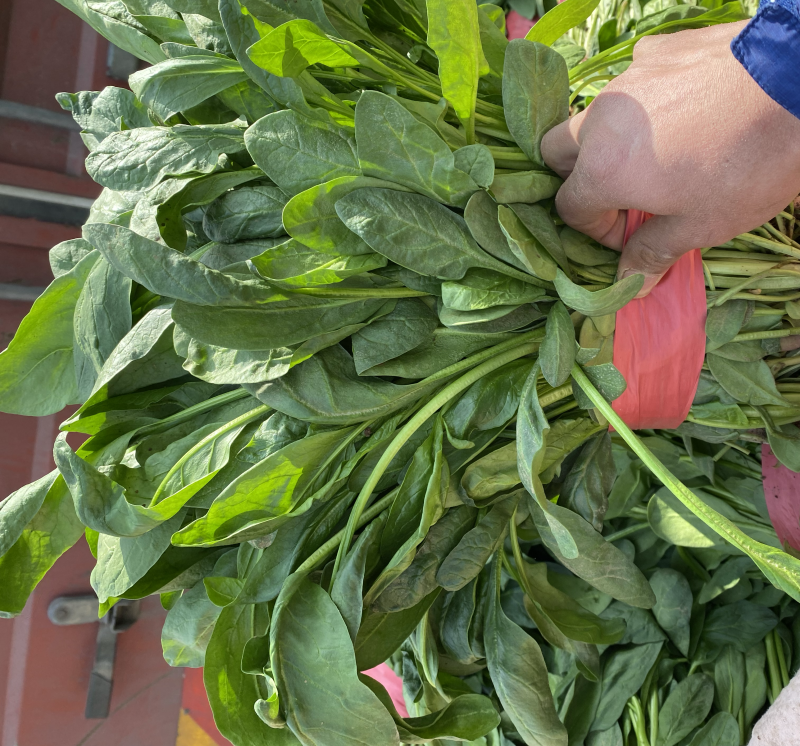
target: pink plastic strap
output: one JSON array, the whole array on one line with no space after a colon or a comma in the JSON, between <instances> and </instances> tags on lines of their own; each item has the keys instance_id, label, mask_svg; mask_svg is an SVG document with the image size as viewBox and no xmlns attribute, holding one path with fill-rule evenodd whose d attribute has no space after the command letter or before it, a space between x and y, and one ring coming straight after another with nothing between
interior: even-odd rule
<instances>
[{"instance_id":1,"label":"pink plastic strap","mask_svg":"<svg viewBox=\"0 0 800 746\"><path fill-rule=\"evenodd\" d=\"M795 473L779 463L768 445L762 444L762 470L764 491L769 515L779 540L783 545L787 545L800 552L800 474Z\"/></svg>"},{"instance_id":2,"label":"pink plastic strap","mask_svg":"<svg viewBox=\"0 0 800 746\"><path fill-rule=\"evenodd\" d=\"M507 36L509 40L524 38L528 32L538 20L538 16L531 20L527 19L516 12L512 10L506 16L506 22Z\"/></svg>"},{"instance_id":3,"label":"pink plastic strap","mask_svg":"<svg viewBox=\"0 0 800 746\"><path fill-rule=\"evenodd\" d=\"M403 688L402 679L385 663L374 668L361 672L372 678L381 684L388 692L397 711L402 717L407 718L408 714L403 695Z\"/></svg>"},{"instance_id":4,"label":"pink plastic strap","mask_svg":"<svg viewBox=\"0 0 800 746\"><path fill-rule=\"evenodd\" d=\"M706 297L700 250L693 250L686 254L673 265L647 297L633 300L617 312L614 342L614 363L627 381L627 389L613 404L613 408L630 428L676 428L685 420L694 398L705 353ZM629 210L624 241L628 239L651 215L635 210Z\"/></svg>"}]
</instances>

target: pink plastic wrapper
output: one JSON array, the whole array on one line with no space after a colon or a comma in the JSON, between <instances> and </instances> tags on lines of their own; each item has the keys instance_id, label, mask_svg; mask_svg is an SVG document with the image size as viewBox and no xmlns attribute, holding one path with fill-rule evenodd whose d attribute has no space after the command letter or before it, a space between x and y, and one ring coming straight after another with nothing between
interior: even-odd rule
<instances>
[{"instance_id":1,"label":"pink plastic wrapper","mask_svg":"<svg viewBox=\"0 0 800 746\"><path fill-rule=\"evenodd\" d=\"M762 472L765 497L771 521L782 544L789 546L796 551L800 551L800 474L793 472L778 462L768 444L762 444Z\"/></svg>"},{"instance_id":2,"label":"pink plastic wrapper","mask_svg":"<svg viewBox=\"0 0 800 746\"><path fill-rule=\"evenodd\" d=\"M647 297L631 301L617 313L614 340L614 363L627 381L627 390L612 403L615 411L632 429L651 428L676 428L685 420L694 398L705 353L706 297L700 250L693 250L683 256L670 269ZM625 242L651 215L636 210L628 210Z\"/></svg>"},{"instance_id":3,"label":"pink plastic wrapper","mask_svg":"<svg viewBox=\"0 0 800 746\"><path fill-rule=\"evenodd\" d=\"M385 663L374 668L361 672L372 678L384 686L390 696L397 711L402 717L407 718L408 714L403 695L403 690L402 679Z\"/></svg>"},{"instance_id":4,"label":"pink plastic wrapper","mask_svg":"<svg viewBox=\"0 0 800 746\"><path fill-rule=\"evenodd\" d=\"M527 19L516 12L512 10L506 16L506 22L507 36L509 40L524 38L539 18L537 16L532 20Z\"/></svg>"}]
</instances>

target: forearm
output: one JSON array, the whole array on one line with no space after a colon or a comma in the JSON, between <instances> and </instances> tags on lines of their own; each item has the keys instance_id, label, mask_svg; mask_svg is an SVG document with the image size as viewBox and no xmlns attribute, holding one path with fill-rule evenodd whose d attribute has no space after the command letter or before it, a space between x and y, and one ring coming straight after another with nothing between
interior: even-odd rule
<instances>
[{"instance_id":1,"label":"forearm","mask_svg":"<svg viewBox=\"0 0 800 746\"><path fill-rule=\"evenodd\" d=\"M765 0L754 18L742 32L732 41L731 48L734 55L759 85L770 97L800 119L800 30L800 0Z\"/></svg>"}]
</instances>

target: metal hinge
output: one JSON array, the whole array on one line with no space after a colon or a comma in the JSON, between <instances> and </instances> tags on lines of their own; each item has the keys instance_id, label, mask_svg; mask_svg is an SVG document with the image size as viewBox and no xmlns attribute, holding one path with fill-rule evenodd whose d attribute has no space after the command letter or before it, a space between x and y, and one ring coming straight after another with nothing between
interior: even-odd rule
<instances>
[{"instance_id":1,"label":"metal hinge","mask_svg":"<svg viewBox=\"0 0 800 746\"><path fill-rule=\"evenodd\" d=\"M108 717L113 683L113 672L116 649L116 635L131 627L139 617L140 601L120 600L98 621L99 602L95 596L74 596L55 598L48 607L48 617L52 623L61 626L99 622L94 661L90 677L85 713L86 719L100 719Z\"/></svg>"}]
</instances>

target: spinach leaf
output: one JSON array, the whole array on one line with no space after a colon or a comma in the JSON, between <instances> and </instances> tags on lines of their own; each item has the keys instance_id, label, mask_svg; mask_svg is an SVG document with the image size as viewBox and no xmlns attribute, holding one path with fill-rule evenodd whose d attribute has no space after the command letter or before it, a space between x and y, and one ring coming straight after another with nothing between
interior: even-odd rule
<instances>
[{"instance_id":1,"label":"spinach leaf","mask_svg":"<svg viewBox=\"0 0 800 746\"><path fill-rule=\"evenodd\" d=\"M540 147L541 139L548 130L567 119L569 114L569 76L564 58L554 50L542 44L521 39L516 39L510 42L506 50L503 77L503 97L504 111L509 129L517 143L530 159L537 163L543 164Z\"/></svg>"},{"instance_id":2,"label":"spinach leaf","mask_svg":"<svg viewBox=\"0 0 800 746\"><path fill-rule=\"evenodd\" d=\"M347 226L375 250L394 262L413 271L447 280L460 280L469 268L476 267L493 270L532 284L539 284L536 280L504 264L481 250L472 238L463 219L445 207L422 195L410 194L382 189L368 188L355 191L340 199L336 204L337 213Z\"/></svg>"},{"instance_id":3,"label":"spinach leaf","mask_svg":"<svg viewBox=\"0 0 800 746\"><path fill-rule=\"evenodd\" d=\"M195 106L226 89L245 80L247 76L238 63L225 57L212 57L203 55L195 57L183 57L179 59L169 59L137 72L130 76L131 89L139 100L165 121L175 114Z\"/></svg>"},{"instance_id":4,"label":"spinach leaf","mask_svg":"<svg viewBox=\"0 0 800 746\"><path fill-rule=\"evenodd\" d=\"M477 5L469 0L427 0L428 31L427 42L437 55L442 92L467 130L468 142L474 137L474 118L479 78L489 73L489 67L486 61L481 44Z\"/></svg>"},{"instance_id":5,"label":"spinach leaf","mask_svg":"<svg viewBox=\"0 0 800 746\"><path fill-rule=\"evenodd\" d=\"M293 576L285 585L276 603L270 631L270 660L289 729L305 742L312 743L305 734L311 732L319 733L321 738L336 738L339 742L356 744L367 739L375 739L390 746L399 743L396 726L379 700L357 677L353 647L345 624L336 606L326 592L304 577ZM307 686L310 680L327 681L325 693Z\"/></svg>"},{"instance_id":6,"label":"spinach leaf","mask_svg":"<svg viewBox=\"0 0 800 746\"><path fill-rule=\"evenodd\" d=\"M78 394L73 351L73 330L75 309L88 276L100 256L95 252L89 252L72 269L56 278L35 302L6 349L0 355L0 408L7 413L41 416L55 413L77 400Z\"/></svg>"},{"instance_id":7,"label":"spinach leaf","mask_svg":"<svg viewBox=\"0 0 800 746\"><path fill-rule=\"evenodd\" d=\"M216 168L221 156L238 154L246 148L241 129L232 125L176 125L172 127L143 127L112 134L103 140L87 158L86 167L93 179L103 186L116 190L143 190L153 186L169 176L185 174L209 173Z\"/></svg>"},{"instance_id":8,"label":"spinach leaf","mask_svg":"<svg viewBox=\"0 0 800 746\"><path fill-rule=\"evenodd\" d=\"M495 556L492 574L493 578L485 609L484 632L487 666L498 697L511 721L526 743L532 746L567 746L567 733L556 712L548 682L548 673L541 650L537 642L507 617L500 605L500 560Z\"/></svg>"},{"instance_id":9,"label":"spinach leaf","mask_svg":"<svg viewBox=\"0 0 800 746\"><path fill-rule=\"evenodd\" d=\"M650 578L650 584L656 597L656 603L652 609L660 625L667 633L672 641L683 655L688 655L690 639L690 621L693 599L691 589L685 577L677 571L667 568L660 568Z\"/></svg>"},{"instance_id":10,"label":"spinach leaf","mask_svg":"<svg viewBox=\"0 0 800 746\"><path fill-rule=\"evenodd\" d=\"M224 193L212 202L205 212L203 219L203 230L211 240L226 243L232 243L254 239L284 235L281 217L287 198L278 187L264 185L245 187Z\"/></svg>"},{"instance_id":11,"label":"spinach leaf","mask_svg":"<svg viewBox=\"0 0 800 746\"><path fill-rule=\"evenodd\" d=\"M245 144L254 161L285 194L293 196L322 182L344 176L360 176L361 172L357 157L355 139L352 133L343 127L334 124L332 120L312 119L291 111L278 111L263 117L245 132Z\"/></svg>"},{"instance_id":12,"label":"spinach leaf","mask_svg":"<svg viewBox=\"0 0 800 746\"><path fill-rule=\"evenodd\" d=\"M658 746L675 746L695 728L703 723L711 708L714 696L714 682L705 674L692 674L682 681L671 691L658 715Z\"/></svg>"},{"instance_id":13,"label":"spinach leaf","mask_svg":"<svg viewBox=\"0 0 800 746\"><path fill-rule=\"evenodd\" d=\"M407 110L390 96L374 91L365 91L359 98L355 113L356 135L359 162L363 175L396 183L444 203L464 207L472 194L480 187L464 170L456 166L455 157L446 143L426 125L420 122ZM494 176L494 163L488 150L481 150L489 155L491 175Z\"/></svg>"}]
</instances>

